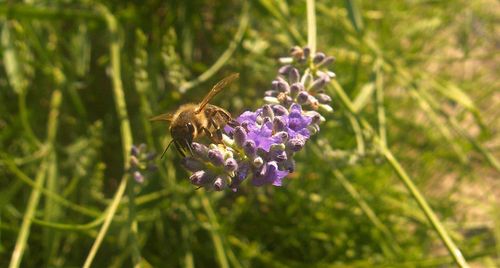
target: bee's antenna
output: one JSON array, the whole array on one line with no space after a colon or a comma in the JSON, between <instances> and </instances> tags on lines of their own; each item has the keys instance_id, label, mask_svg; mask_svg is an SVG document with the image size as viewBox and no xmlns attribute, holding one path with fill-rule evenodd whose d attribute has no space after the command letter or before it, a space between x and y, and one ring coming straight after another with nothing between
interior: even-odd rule
<instances>
[{"instance_id":1,"label":"bee's antenna","mask_svg":"<svg viewBox=\"0 0 500 268\"><path fill-rule=\"evenodd\" d=\"M162 159L168 149L174 140L173 138L169 143L166 148L162 154L160 159Z\"/></svg>"}]
</instances>

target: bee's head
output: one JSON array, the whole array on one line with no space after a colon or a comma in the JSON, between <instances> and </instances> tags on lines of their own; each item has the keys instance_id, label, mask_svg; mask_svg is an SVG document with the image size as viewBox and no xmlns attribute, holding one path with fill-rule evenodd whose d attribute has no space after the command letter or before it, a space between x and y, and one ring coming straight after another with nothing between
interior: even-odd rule
<instances>
[{"instance_id":1,"label":"bee's head","mask_svg":"<svg viewBox=\"0 0 500 268\"><path fill-rule=\"evenodd\" d=\"M171 135L173 139L180 140L185 140L191 143L196 135L196 130L194 126L191 122L189 122L185 124L181 124L174 126L173 125L170 129Z\"/></svg>"},{"instance_id":2,"label":"bee's head","mask_svg":"<svg viewBox=\"0 0 500 268\"><path fill-rule=\"evenodd\" d=\"M185 150L186 151L190 151L191 149L191 144L193 140L196 135L196 129L194 125L190 122L187 123L175 125L170 128L171 135L173 139L174 143L181 155L184 155Z\"/></svg>"}]
</instances>

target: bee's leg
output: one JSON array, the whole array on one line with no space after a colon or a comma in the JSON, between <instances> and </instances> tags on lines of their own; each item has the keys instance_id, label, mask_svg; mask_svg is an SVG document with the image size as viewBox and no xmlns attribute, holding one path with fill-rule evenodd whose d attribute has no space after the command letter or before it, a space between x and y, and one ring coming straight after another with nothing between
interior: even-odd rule
<instances>
[{"instance_id":1,"label":"bee's leg","mask_svg":"<svg viewBox=\"0 0 500 268\"><path fill-rule=\"evenodd\" d=\"M210 132L208 128L203 127L202 130L208 138L210 138L211 141L216 144L220 144L221 143L221 139L217 139L217 137L215 137L214 133ZM209 125L210 127L210 122Z\"/></svg>"},{"instance_id":2,"label":"bee's leg","mask_svg":"<svg viewBox=\"0 0 500 268\"><path fill-rule=\"evenodd\" d=\"M227 125L228 125L234 128L240 125L241 124L237 121L233 119L229 120L231 121L228 121Z\"/></svg>"},{"instance_id":3,"label":"bee's leg","mask_svg":"<svg viewBox=\"0 0 500 268\"><path fill-rule=\"evenodd\" d=\"M183 150L183 148L181 144L178 141L174 141L174 144L177 150L182 157L185 157L186 156Z\"/></svg>"},{"instance_id":4,"label":"bee's leg","mask_svg":"<svg viewBox=\"0 0 500 268\"><path fill-rule=\"evenodd\" d=\"M187 140L185 140L186 144L186 146L189 150L191 154L192 157L193 155L193 151L192 150L191 143Z\"/></svg>"},{"instance_id":5,"label":"bee's leg","mask_svg":"<svg viewBox=\"0 0 500 268\"><path fill-rule=\"evenodd\" d=\"M211 134L211 138L214 142L215 143L219 144L223 144L222 139L223 141L222 131L221 127L211 118L209 120L209 124L213 125L215 129L216 130L212 133Z\"/></svg>"},{"instance_id":6,"label":"bee's leg","mask_svg":"<svg viewBox=\"0 0 500 268\"><path fill-rule=\"evenodd\" d=\"M202 130L210 139L213 143L218 144L223 144L222 141L222 133L218 127L215 132L210 132L208 128L203 127ZM209 123L209 127L211 125L210 121ZM217 135L214 135L215 134Z\"/></svg>"}]
</instances>

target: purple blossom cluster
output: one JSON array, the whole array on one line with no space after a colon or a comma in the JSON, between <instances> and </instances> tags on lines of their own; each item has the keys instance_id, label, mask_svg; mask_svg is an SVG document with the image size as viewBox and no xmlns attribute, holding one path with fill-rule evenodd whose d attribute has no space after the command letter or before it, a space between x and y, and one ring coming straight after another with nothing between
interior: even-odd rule
<instances>
[{"instance_id":1,"label":"purple blossom cluster","mask_svg":"<svg viewBox=\"0 0 500 268\"><path fill-rule=\"evenodd\" d=\"M190 182L197 186L220 191L227 188L236 191L242 182L249 177L254 186L270 185L281 186L285 177L295 169L295 162L293 156L303 148L308 139L319 131L319 124L325 120L318 111L331 112L331 98L326 94L324 89L330 80L335 77L334 73L325 68L333 62L333 58L319 52L312 56L308 48L293 47L289 57L279 59L285 65L279 68L278 75L271 85L271 89L265 92L264 100L268 103L255 111L247 111L236 118L238 125L234 127L227 125L224 129L224 144L212 144L208 146L199 143L193 142L192 147L193 154L183 159L182 163L184 167L193 173L190 177Z\"/></svg>"},{"instance_id":2,"label":"purple blossom cluster","mask_svg":"<svg viewBox=\"0 0 500 268\"><path fill-rule=\"evenodd\" d=\"M144 181L146 171L156 171L156 166L153 162L155 156L155 152L148 152L146 144L140 144L139 146L133 145L130 151L130 167L129 171L136 182L143 183Z\"/></svg>"}]
</instances>

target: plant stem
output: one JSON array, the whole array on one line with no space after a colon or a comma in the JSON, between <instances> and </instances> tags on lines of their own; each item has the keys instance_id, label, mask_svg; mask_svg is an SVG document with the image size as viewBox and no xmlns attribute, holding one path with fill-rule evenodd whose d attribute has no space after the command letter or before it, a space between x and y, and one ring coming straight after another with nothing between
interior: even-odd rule
<instances>
[{"instance_id":1,"label":"plant stem","mask_svg":"<svg viewBox=\"0 0 500 268\"><path fill-rule=\"evenodd\" d=\"M217 218L213 210L207 197L202 193L200 193L201 202L204 209L209 219L211 227L210 231L216 252L220 267L224 268L228 268L229 266L221 236L220 237L219 231L220 227L217 221Z\"/></svg>"},{"instance_id":2,"label":"plant stem","mask_svg":"<svg viewBox=\"0 0 500 268\"><path fill-rule=\"evenodd\" d=\"M71 19L77 18L92 19L99 19L101 18L98 13L90 10L73 9L48 7L35 6L27 4L22 4L2 3L0 6L0 15L11 17L21 18L26 17L31 19L35 18L52 19L70 18Z\"/></svg>"},{"instance_id":3,"label":"plant stem","mask_svg":"<svg viewBox=\"0 0 500 268\"><path fill-rule=\"evenodd\" d=\"M179 89L181 93L185 92L190 89L206 81L222 68L231 57L235 51L238 45L241 41L246 31L249 21L249 17L248 13L249 7L248 1L244 1L242 13L238 29L233 39L227 48L214 64L199 76L193 80L183 83Z\"/></svg>"},{"instance_id":4,"label":"plant stem","mask_svg":"<svg viewBox=\"0 0 500 268\"><path fill-rule=\"evenodd\" d=\"M311 51L311 55L314 56L316 52L316 32L317 34L316 25L315 3L315 1L313 0L307 0L307 37L308 47L309 47Z\"/></svg>"},{"instance_id":5,"label":"plant stem","mask_svg":"<svg viewBox=\"0 0 500 268\"><path fill-rule=\"evenodd\" d=\"M469 267L459 248L455 244L451 238L448 234L441 222L434 213L423 196L422 196L420 192L416 187L409 176L397 160L389 150L385 147L380 145L379 148L382 153L386 159L410 192L415 199L422 210L434 228L438 233L438 234L459 267Z\"/></svg>"},{"instance_id":6,"label":"plant stem","mask_svg":"<svg viewBox=\"0 0 500 268\"><path fill-rule=\"evenodd\" d=\"M11 259L9 266L11 268L16 268L20 266L30 232L31 223L35 212L38 206L41 194L40 188L44 185L47 174L46 173L48 163L48 159L46 156L42 161L35 180L36 187L33 189L29 198L28 203L23 219L21 227ZM57 122L59 109L62 97L60 91L56 90L52 95L48 122L47 127L47 139L46 144L49 148L48 151L48 155L50 155L53 148L53 144L57 131Z\"/></svg>"},{"instance_id":7,"label":"plant stem","mask_svg":"<svg viewBox=\"0 0 500 268\"><path fill-rule=\"evenodd\" d=\"M125 172L129 171L129 151L132 146L132 135L127 112L121 77L120 52L120 45L118 35L118 24L116 18L108 11L106 7L100 5L96 8L105 21L111 38L109 49L111 61L112 76L113 92L116 110L120 123L120 128L122 143L123 164ZM106 218L90 251L83 266L89 268L102 242L124 194L130 176L125 173L114 197L106 213ZM137 230L131 229L131 235L136 235ZM131 222L135 224L135 219ZM134 244L133 247L138 245Z\"/></svg>"},{"instance_id":8,"label":"plant stem","mask_svg":"<svg viewBox=\"0 0 500 268\"><path fill-rule=\"evenodd\" d=\"M366 119L359 115L354 111L352 102L340 84L334 79L332 83L334 91L347 109L355 116L357 117L364 129L371 133L374 138L375 143L380 151L397 174L418 204L431 224L436 231L448 250L450 254L454 259L456 264L460 267L469 267L466 261L458 247L454 243L438 218L430 207L427 202L406 172L393 155L389 149L381 144L380 138Z\"/></svg>"}]
</instances>

